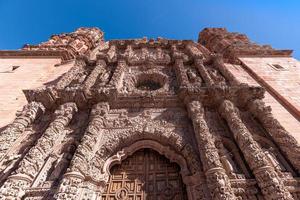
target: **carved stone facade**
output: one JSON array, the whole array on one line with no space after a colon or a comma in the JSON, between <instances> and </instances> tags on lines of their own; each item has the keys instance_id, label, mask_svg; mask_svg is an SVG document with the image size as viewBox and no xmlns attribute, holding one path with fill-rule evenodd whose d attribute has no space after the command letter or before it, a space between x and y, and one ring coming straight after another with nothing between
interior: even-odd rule
<instances>
[{"instance_id":1,"label":"carved stone facade","mask_svg":"<svg viewBox=\"0 0 300 200\"><path fill-rule=\"evenodd\" d=\"M39 45L26 45L18 54L39 52L61 54L62 63L74 59L74 64L68 71L51 83L35 89L23 90L28 102L12 123L4 127L0 135L0 199L32 200L45 199L69 200L73 199L90 200L160 199L201 200L211 199L218 200L240 199L251 200L285 200L300 199L300 147L297 141L272 114L271 109L264 104L265 89L258 85L254 86L239 80L226 65L243 65L237 61L239 55L265 56L269 54L280 56L288 56L286 51L280 51L251 43L246 36L229 33L224 29L205 29L200 35L199 43L190 40L146 39L104 41L103 32L96 28L81 28L73 33L52 36L50 40Z\"/></svg>"}]
</instances>

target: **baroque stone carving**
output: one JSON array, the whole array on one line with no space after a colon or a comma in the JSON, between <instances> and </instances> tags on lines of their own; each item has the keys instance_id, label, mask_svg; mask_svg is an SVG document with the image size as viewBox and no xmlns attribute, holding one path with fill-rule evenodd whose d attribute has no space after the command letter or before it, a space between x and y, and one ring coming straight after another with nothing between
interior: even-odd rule
<instances>
[{"instance_id":1,"label":"baroque stone carving","mask_svg":"<svg viewBox=\"0 0 300 200\"><path fill-rule=\"evenodd\" d=\"M207 178L208 189L210 190L212 198L220 200L223 199L234 199L236 198L233 193L228 176L227 176L223 167L221 163L217 148L216 149L214 138L209 131L204 118L203 119L204 114L204 110L201 104L197 101L193 101L188 104L189 113L191 118L192 118L199 151L200 155L203 165L205 174Z\"/></svg>"},{"instance_id":2,"label":"baroque stone carving","mask_svg":"<svg viewBox=\"0 0 300 200\"><path fill-rule=\"evenodd\" d=\"M225 61L235 61L235 56L245 50L251 53L257 50L266 54L282 55L287 53L250 43L244 36L227 34L222 30L204 30L202 43L206 42L205 47L191 40L139 39L104 41L102 31L94 28L82 28L72 33L53 36L49 41L36 46L28 45L18 54L31 55L61 55L64 62L73 60L71 69L54 81L47 83L44 87L24 91L26 97L29 102L12 123L3 129L0 138L0 199L34 200L39 199L81 200L86 199L97 200L104 199L108 196L106 188L114 180L113 169L114 165L126 166L126 159L142 149L150 149L164 156L164 161L180 167L176 172L176 180L172 170L156 165L154 170L159 167L155 174L154 187L162 189L161 197L165 199L174 199L179 189L185 194L175 198L192 200L229 199L262 200L299 199L299 144L279 123L272 115L270 109L263 104L264 88L240 83L226 66ZM131 196L129 185L123 184L114 191L110 191L115 199L125 199ZM148 170L152 164L134 165L135 167L143 166L149 173L144 181L148 187L154 175ZM159 185L159 173L163 173L164 180L171 180L173 184ZM218 31L222 33L213 38L209 35ZM140 188L142 195L151 191ZM122 180L130 180L129 174L124 176ZM222 55L214 54L220 50L224 51ZM240 42L240 46L233 42ZM227 50L226 43L230 43ZM132 170L138 172L142 170Z\"/></svg>"},{"instance_id":3,"label":"baroque stone carving","mask_svg":"<svg viewBox=\"0 0 300 200\"><path fill-rule=\"evenodd\" d=\"M266 199L292 199L292 197L288 190L285 188L284 184L280 179L274 168L271 165L266 155L254 139L245 126L239 116L238 109L234 106L232 102L225 100L221 105L220 112L227 122L231 130L236 141L243 153L258 182L258 186L259 185Z\"/></svg>"},{"instance_id":4,"label":"baroque stone carving","mask_svg":"<svg viewBox=\"0 0 300 200\"><path fill-rule=\"evenodd\" d=\"M96 28L79 28L74 32L65 34L53 35L49 40L38 45L26 45L21 49L24 51L66 51L68 55L61 57L66 60L70 60L76 58L76 56L88 54L92 49L96 47L97 44L100 44L103 39L103 33L100 29Z\"/></svg>"},{"instance_id":5,"label":"baroque stone carving","mask_svg":"<svg viewBox=\"0 0 300 200\"><path fill-rule=\"evenodd\" d=\"M21 199L24 194L24 189L30 185L39 171L43 165L47 157L53 148L57 143L61 142L62 137L66 131L64 130L72 118L75 112L77 112L77 106L73 103L67 103L62 105L59 109L55 111L54 121L51 123L43 135L38 141L36 145L30 150L21 162L15 174L8 177L8 179L0 189L0 195L4 198L13 198L13 197Z\"/></svg>"},{"instance_id":6,"label":"baroque stone carving","mask_svg":"<svg viewBox=\"0 0 300 200\"><path fill-rule=\"evenodd\" d=\"M299 173L300 169L300 161L299 157L300 151L300 147L296 140L288 133L272 115L270 107L265 106L264 102L263 102L259 100L256 100L250 103L249 104L249 109L254 116L259 120L266 129L271 136L285 154L290 161L298 171Z\"/></svg>"},{"instance_id":7,"label":"baroque stone carving","mask_svg":"<svg viewBox=\"0 0 300 200\"><path fill-rule=\"evenodd\" d=\"M23 108L22 112L17 114L18 115L16 119L1 132L0 137L0 161L3 159L9 148L17 138L21 136L21 135L24 131L26 127L33 123L34 120L41 115L42 115L45 110L44 106L40 103L36 102L31 102Z\"/></svg>"}]
</instances>

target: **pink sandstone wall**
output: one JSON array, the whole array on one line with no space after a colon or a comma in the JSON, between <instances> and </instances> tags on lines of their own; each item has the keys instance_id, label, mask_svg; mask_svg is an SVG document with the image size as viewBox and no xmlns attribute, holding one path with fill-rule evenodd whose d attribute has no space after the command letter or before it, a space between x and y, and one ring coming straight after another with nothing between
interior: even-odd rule
<instances>
[{"instance_id":1,"label":"pink sandstone wall","mask_svg":"<svg viewBox=\"0 0 300 200\"><path fill-rule=\"evenodd\" d=\"M244 63L245 68L251 73L252 73L254 78L260 81L261 85L262 84L276 95L283 103L289 107L290 111L295 113L300 120L300 62L295 59L290 57L257 58L245 57L239 59ZM273 66L278 65L279 69Z\"/></svg>"},{"instance_id":2,"label":"pink sandstone wall","mask_svg":"<svg viewBox=\"0 0 300 200\"><path fill-rule=\"evenodd\" d=\"M73 63L63 65L56 67L53 65L59 64L61 60L53 58L52 59L48 58L39 59L33 58L28 59L20 58L15 58L13 59L8 58L4 59L0 59L0 128L10 123L15 117L16 112L21 109L27 102L22 90L27 89L39 87L48 82L54 80L64 73L69 70ZM19 66L19 68L12 70L12 66Z\"/></svg>"},{"instance_id":3,"label":"pink sandstone wall","mask_svg":"<svg viewBox=\"0 0 300 200\"><path fill-rule=\"evenodd\" d=\"M282 95L289 99L294 99L288 97L294 97L299 99L300 85L299 85L298 89L295 85L300 81L300 62L292 58L242 58L245 64L254 71L260 73L260 77L265 80L278 91L282 91ZM274 117L279 120L283 127L295 137L298 142L300 142L300 122L282 105L268 92L266 92L264 102L265 100L266 105L271 106ZM240 82L247 83L250 85L257 86L259 85L249 74L241 65L226 64L226 66L237 78ZM272 69L268 64L269 63L279 63L288 69L288 71L277 71ZM294 103L298 106L300 102L295 99Z\"/></svg>"}]
</instances>

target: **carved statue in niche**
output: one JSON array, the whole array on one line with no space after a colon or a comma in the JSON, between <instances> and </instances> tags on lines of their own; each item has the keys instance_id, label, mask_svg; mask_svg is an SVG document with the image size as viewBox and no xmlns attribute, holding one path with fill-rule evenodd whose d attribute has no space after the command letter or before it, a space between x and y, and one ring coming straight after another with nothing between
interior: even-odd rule
<instances>
[{"instance_id":1,"label":"carved statue in niche","mask_svg":"<svg viewBox=\"0 0 300 200\"><path fill-rule=\"evenodd\" d=\"M225 86L226 84L226 80L219 71L214 68L213 66L208 66L210 67L207 67L208 72L210 76L214 81L216 83L221 86Z\"/></svg>"},{"instance_id":2,"label":"carved statue in niche","mask_svg":"<svg viewBox=\"0 0 300 200\"><path fill-rule=\"evenodd\" d=\"M62 151L59 157L53 164L53 170L49 173L47 178L46 181L56 181L60 178L62 174L66 169L68 165L69 160L73 157L72 156L71 151L72 153L75 149L75 145L71 144L68 144L66 147L66 149Z\"/></svg>"},{"instance_id":3,"label":"carved statue in niche","mask_svg":"<svg viewBox=\"0 0 300 200\"><path fill-rule=\"evenodd\" d=\"M277 171L285 172L289 172L288 171L286 168L280 161L277 157L275 153L274 152L274 148L270 147L267 149L263 148L264 152L267 156L270 162Z\"/></svg>"},{"instance_id":4,"label":"carved statue in niche","mask_svg":"<svg viewBox=\"0 0 300 200\"><path fill-rule=\"evenodd\" d=\"M198 73L197 72L194 68L191 68L187 69L187 73L186 71L189 80L191 84L192 83L193 83L197 85L201 85L203 81L202 80Z\"/></svg>"},{"instance_id":5,"label":"carved statue in niche","mask_svg":"<svg viewBox=\"0 0 300 200\"><path fill-rule=\"evenodd\" d=\"M222 144L218 144L219 150L221 155L220 158L223 165L227 173L230 178L239 179L243 179L247 178L244 176L246 175L243 171L239 165L238 159L235 157L238 156L236 152L228 150L228 147L226 147Z\"/></svg>"},{"instance_id":6,"label":"carved statue in niche","mask_svg":"<svg viewBox=\"0 0 300 200\"><path fill-rule=\"evenodd\" d=\"M77 75L72 81L69 86L70 87L74 88L79 87L80 87L85 80L88 74L88 72L86 71L81 71L83 72L79 72Z\"/></svg>"},{"instance_id":7,"label":"carved statue in niche","mask_svg":"<svg viewBox=\"0 0 300 200\"><path fill-rule=\"evenodd\" d=\"M296 176L296 174L289 164L282 155L274 144L269 140L264 137L258 136L256 136L257 141L258 141L262 148L270 163L281 177L291 177Z\"/></svg>"},{"instance_id":8,"label":"carved statue in niche","mask_svg":"<svg viewBox=\"0 0 300 200\"><path fill-rule=\"evenodd\" d=\"M106 69L106 71L99 75L99 77L98 77L96 82L98 85L99 86L104 86L108 83L110 74L108 69L107 71Z\"/></svg>"}]
</instances>

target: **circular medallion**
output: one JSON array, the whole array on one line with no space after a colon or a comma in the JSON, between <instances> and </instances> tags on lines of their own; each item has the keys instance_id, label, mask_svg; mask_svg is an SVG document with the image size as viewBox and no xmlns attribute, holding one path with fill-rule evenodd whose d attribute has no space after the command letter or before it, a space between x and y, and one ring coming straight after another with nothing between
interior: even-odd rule
<instances>
[{"instance_id":1,"label":"circular medallion","mask_svg":"<svg viewBox=\"0 0 300 200\"><path fill-rule=\"evenodd\" d=\"M117 190L115 195L116 199L121 200L126 200L128 195L128 192L126 188L121 188Z\"/></svg>"}]
</instances>

